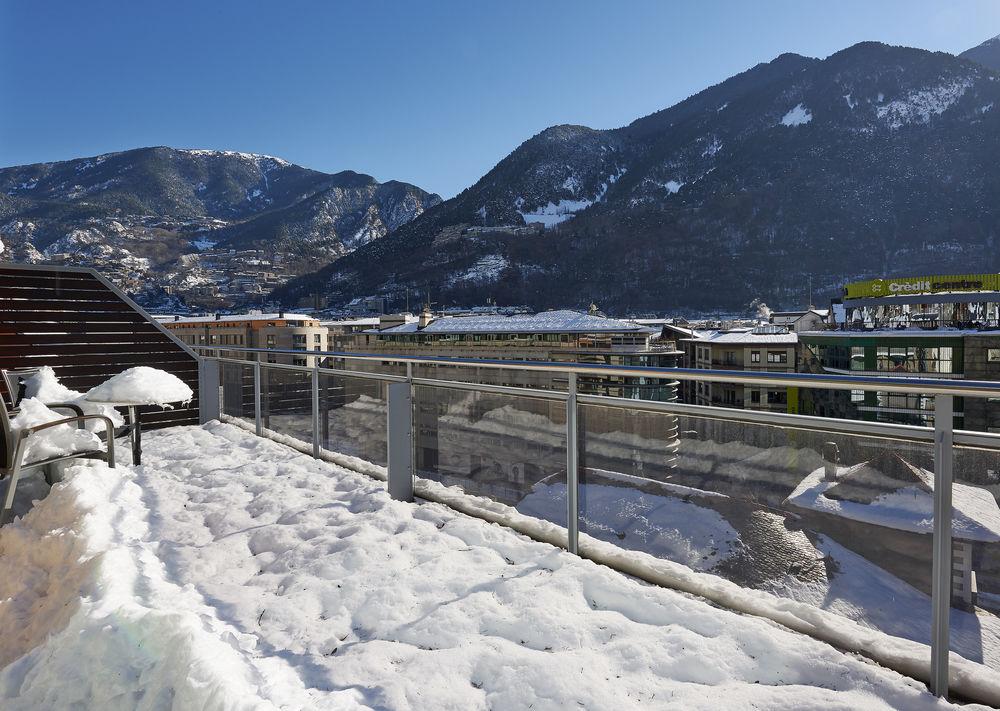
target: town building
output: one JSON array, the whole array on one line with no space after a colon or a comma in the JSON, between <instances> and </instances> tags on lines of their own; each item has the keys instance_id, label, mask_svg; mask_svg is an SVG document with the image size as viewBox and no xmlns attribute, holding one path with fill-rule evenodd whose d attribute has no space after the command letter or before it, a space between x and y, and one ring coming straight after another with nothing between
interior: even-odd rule
<instances>
[{"instance_id":1,"label":"town building","mask_svg":"<svg viewBox=\"0 0 1000 711\"><path fill-rule=\"evenodd\" d=\"M358 351L359 335L372 329L386 328L411 322L416 322L417 318L410 313L335 320L324 320L320 322L323 327L327 328L328 350L337 352L352 351ZM366 341L363 336L360 341Z\"/></svg>"},{"instance_id":2,"label":"town building","mask_svg":"<svg viewBox=\"0 0 1000 711\"><path fill-rule=\"evenodd\" d=\"M263 313L256 310L245 314L184 317L179 316L159 317L160 323L188 345L219 346L219 354L224 357L256 360L259 354L228 350L224 347L249 348L301 351L302 355L291 355L284 353L267 354L262 360L266 362L313 366L315 358L306 355L310 351L324 351L328 349L327 330L318 320L308 316L290 313Z\"/></svg>"},{"instance_id":3,"label":"town building","mask_svg":"<svg viewBox=\"0 0 1000 711\"><path fill-rule=\"evenodd\" d=\"M1000 380L1000 273L883 279L847 284L840 304L834 304L834 310L843 314L838 323L802 334L804 371L840 374L986 380ZM809 414L921 425L934 424L934 397L886 392L848 392L814 391L803 402L803 411ZM1000 402L979 398L955 398L955 426L973 430L1000 432Z\"/></svg>"},{"instance_id":4,"label":"town building","mask_svg":"<svg viewBox=\"0 0 1000 711\"><path fill-rule=\"evenodd\" d=\"M823 328L828 321L830 313L829 309L818 309L812 307L803 311L770 312L768 319L769 323L778 326L783 326L791 331L798 332L815 330Z\"/></svg>"},{"instance_id":5,"label":"town building","mask_svg":"<svg viewBox=\"0 0 1000 711\"><path fill-rule=\"evenodd\" d=\"M684 350L684 362L687 367L698 369L773 372L796 372L799 359L799 335L784 326L767 324L753 327L702 331L690 329L690 335L680 337L678 341ZM682 399L688 403L767 411L798 412L798 393L796 388L754 386L722 382L699 382L685 381L682 387Z\"/></svg>"},{"instance_id":6,"label":"town building","mask_svg":"<svg viewBox=\"0 0 1000 711\"><path fill-rule=\"evenodd\" d=\"M506 315L495 313L455 317L437 317L425 310L418 318L400 323L400 315L382 317L378 327L359 331L351 344L344 342L345 349L361 352L510 360L527 360L634 366L675 367L681 354L674 341L661 338L662 330L628 321L564 310L539 313ZM660 379L608 377L580 377L580 392L638 399L673 400L676 396L676 381ZM520 378L536 379L541 376L523 372L515 374ZM540 386L537 381L504 384Z\"/></svg>"}]
</instances>

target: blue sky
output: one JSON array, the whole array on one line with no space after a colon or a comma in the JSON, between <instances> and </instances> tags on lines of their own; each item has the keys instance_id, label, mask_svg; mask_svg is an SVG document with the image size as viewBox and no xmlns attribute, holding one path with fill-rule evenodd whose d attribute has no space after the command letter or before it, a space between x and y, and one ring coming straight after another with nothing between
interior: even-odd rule
<instances>
[{"instance_id":1,"label":"blue sky","mask_svg":"<svg viewBox=\"0 0 1000 711\"><path fill-rule=\"evenodd\" d=\"M471 184L526 138L555 123L578 123L601 129L623 125L786 51L823 57L863 39L958 53L1000 32L1000 3L996 0L839 0L833 3L809 0L609 2L479 1L388 2L173 0L158 3L0 0L0 166L56 160L149 145L229 149L273 154L322 171L353 169L383 179L404 179L448 197Z\"/></svg>"}]
</instances>

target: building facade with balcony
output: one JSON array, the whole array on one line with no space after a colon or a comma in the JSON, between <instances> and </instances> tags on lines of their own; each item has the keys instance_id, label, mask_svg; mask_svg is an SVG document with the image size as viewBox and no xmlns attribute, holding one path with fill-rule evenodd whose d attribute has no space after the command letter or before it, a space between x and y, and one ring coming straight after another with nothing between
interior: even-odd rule
<instances>
[{"instance_id":1,"label":"building facade with balcony","mask_svg":"<svg viewBox=\"0 0 1000 711\"><path fill-rule=\"evenodd\" d=\"M188 345L219 346L222 357L256 359L256 354L248 354L237 351L226 351L226 346L238 348L262 348L301 351L302 355L291 355L283 353L268 354L263 360L267 362L313 366L315 359L307 352L328 350L327 331L317 319L297 314L251 312L247 314L160 318L160 323Z\"/></svg>"},{"instance_id":2,"label":"building facade with balcony","mask_svg":"<svg viewBox=\"0 0 1000 711\"><path fill-rule=\"evenodd\" d=\"M796 372L799 360L799 336L784 326L761 325L753 328L740 328L728 330L696 331L689 337L680 339L685 355L685 363L689 368L718 370L741 370L767 372ZM798 412L798 394L796 388L751 386L720 382L698 382L686 381L682 388L683 401L695 404L778 412Z\"/></svg>"},{"instance_id":3,"label":"building facade with balcony","mask_svg":"<svg viewBox=\"0 0 1000 711\"><path fill-rule=\"evenodd\" d=\"M882 279L847 284L840 305L842 320L825 328L801 334L804 371L852 375L929 377L948 379L1000 380L1000 275L979 274ZM932 426L934 419L934 398L888 392L828 392L811 393L803 401L803 411L808 414ZM954 405L955 425L966 429L1000 432L1000 402L981 398L956 398Z\"/></svg>"},{"instance_id":4,"label":"building facade with balcony","mask_svg":"<svg viewBox=\"0 0 1000 711\"><path fill-rule=\"evenodd\" d=\"M662 330L627 321L571 311L562 310L531 314L483 314L440 318L424 311L416 320L400 323L398 317L384 317L380 327L358 332L345 350L360 352L508 360L525 360L634 366L675 367L681 354L673 340L662 338ZM667 401L676 399L676 382L662 379L580 376L579 387L581 392L619 397ZM544 386L534 380L541 376L522 372L517 376L527 381L501 384Z\"/></svg>"}]
</instances>

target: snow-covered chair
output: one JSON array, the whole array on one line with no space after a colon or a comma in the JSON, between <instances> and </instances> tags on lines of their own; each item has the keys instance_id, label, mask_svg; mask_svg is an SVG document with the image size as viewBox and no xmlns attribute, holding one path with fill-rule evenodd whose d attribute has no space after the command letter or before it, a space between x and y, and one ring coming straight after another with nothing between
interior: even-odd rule
<instances>
[{"instance_id":1,"label":"snow-covered chair","mask_svg":"<svg viewBox=\"0 0 1000 711\"><path fill-rule=\"evenodd\" d=\"M46 420L21 427L14 426L20 412L16 409L8 410L5 404L0 400L0 481L5 481L6 485L0 505L0 525L6 522L9 516L17 483L22 472L40 468L48 468L51 464L76 458L97 458L106 461L111 468L115 466L114 437L107 438L105 449L100 448L100 440L93 434L84 430L87 422L100 420L107 432L114 432L114 424L108 416L100 414L83 414L78 406L66 407L75 413L69 417L53 419L55 409L64 407L58 403L47 406L33 399L22 403L48 413ZM25 462L26 455L33 445L38 444L49 431L56 432L56 428L63 428L60 432L65 439L66 431L71 425L83 430L78 433L83 446L69 447L61 451L58 445L38 448L45 455Z\"/></svg>"},{"instance_id":2,"label":"snow-covered chair","mask_svg":"<svg viewBox=\"0 0 1000 711\"><path fill-rule=\"evenodd\" d=\"M41 367L26 367L11 369L0 369L0 373L10 396L12 407L16 408L18 404L24 395L24 386L25 382L40 372ZM79 405L66 402L44 402L50 409L66 409L79 416L84 416L83 410Z\"/></svg>"},{"instance_id":3,"label":"snow-covered chair","mask_svg":"<svg viewBox=\"0 0 1000 711\"><path fill-rule=\"evenodd\" d=\"M36 397L52 410L67 410L79 416L87 414L102 414L111 418L116 427L114 437L124 437L130 433L130 428L113 407L88 405L83 393L67 388L60 383L51 367L42 366L8 369L0 369L0 373L11 399L12 405L15 409L24 397ZM92 425L88 428L96 431L101 440L107 437L105 429ZM87 425L80 423L81 428Z\"/></svg>"}]
</instances>

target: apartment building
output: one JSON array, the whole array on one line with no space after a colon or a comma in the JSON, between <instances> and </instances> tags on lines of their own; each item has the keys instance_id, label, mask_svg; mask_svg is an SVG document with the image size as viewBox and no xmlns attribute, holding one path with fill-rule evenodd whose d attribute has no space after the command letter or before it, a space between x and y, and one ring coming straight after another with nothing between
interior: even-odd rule
<instances>
[{"instance_id":1,"label":"apartment building","mask_svg":"<svg viewBox=\"0 0 1000 711\"><path fill-rule=\"evenodd\" d=\"M344 349L362 352L509 360L527 360L635 366L675 367L681 354L674 341L661 338L662 330L633 322L565 310L530 314L484 314L438 317L426 311L414 320L401 320L398 315L383 317L378 327L360 331ZM581 392L639 399L672 400L676 398L676 381L661 379L586 376L579 379ZM527 379L523 382L503 384L540 386L537 374L510 372L507 377Z\"/></svg>"},{"instance_id":2,"label":"apartment building","mask_svg":"<svg viewBox=\"0 0 1000 711\"><path fill-rule=\"evenodd\" d=\"M972 274L881 279L846 284L843 299L833 307L842 314L839 323L802 333L804 371L862 376L927 377L950 379L1000 380L1000 274ZM809 414L930 426L934 420L934 398L929 396L860 390L851 392L811 392L803 402L803 411ZM955 426L980 431L1000 432L1000 402L982 398L956 398L954 404Z\"/></svg>"},{"instance_id":3,"label":"apartment building","mask_svg":"<svg viewBox=\"0 0 1000 711\"><path fill-rule=\"evenodd\" d=\"M752 328L740 328L724 330L692 331L690 336L680 338L679 342L684 350L686 367L702 369L774 372L795 372L798 366L799 336L784 326L760 325ZM696 382L684 381L681 398L689 403L768 411L798 412L798 393L796 388L754 386L721 382Z\"/></svg>"},{"instance_id":4,"label":"apartment building","mask_svg":"<svg viewBox=\"0 0 1000 711\"><path fill-rule=\"evenodd\" d=\"M231 350L226 350L225 346L300 351L303 355L282 353L266 354L261 360L265 362L312 366L315 360L308 352L328 350L327 330L318 320L308 316L289 313L264 313L252 311L246 314L185 317L176 316L160 318L161 324L170 330L183 341L191 345L218 346L220 356L256 360L259 354L247 353Z\"/></svg>"}]
</instances>

